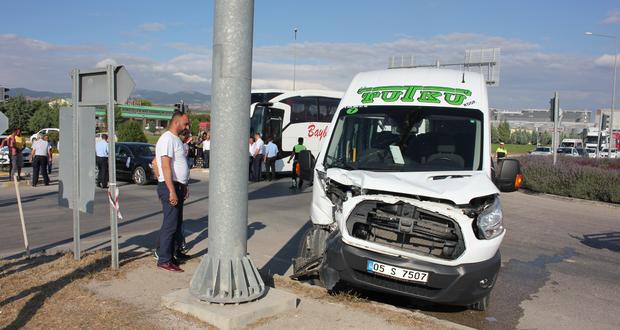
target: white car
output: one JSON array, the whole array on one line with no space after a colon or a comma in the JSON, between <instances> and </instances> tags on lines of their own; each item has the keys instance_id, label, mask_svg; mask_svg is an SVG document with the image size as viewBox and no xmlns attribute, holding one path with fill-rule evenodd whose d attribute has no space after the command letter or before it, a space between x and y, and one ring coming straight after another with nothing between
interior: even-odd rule
<instances>
[{"instance_id":1,"label":"white car","mask_svg":"<svg viewBox=\"0 0 620 330\"><path fill-rule=\"evenodd\" d=\"M9 150L8 146L3 146L5 147L0 148L0 167L7 168L9 168L8 167L10 163ZM27 166L32 165L30 159L31 149L27 147L25 147L22 151L23 167Z\"/></svg>"},{"instance_id":2,"label":"white car","mask_svg":"<svg viewBox=\"0 0 620 330\"><path fill-rule=\"evenodd\" d=\"M339 105L314 164L307 150L300 154L300 178L314 178L310 216L313 225L306 233L293 264L293 278L316 276L329 291L341 282L368 289L445 304L466 306L478 310L485 310L501 264L500 246L506 232L503 221L500 191L515 191L521 184L520 164L517 159L501 159L494 170L491 159L490 118L485 80L479 73L439 69L394 69L360 73L354 78Z\"/></svg>"},{"instance_id":3,"label":"white car","mask_svg":"<svg viewBox=\"0 0 620 330\"><path fill-rule=\"evenodd\" d=\"M611 153L610 150L607 148L603 148L599 154L599 156L602 158L618 158L618 150L616 149L611 149Z\"/></svg>"},{"instance_id":4,"label":"white car","mask_svg":"<svg viewBox=\"0 0 620 330\"><path fill-rule=\"evenodd\" d=\"M552 149L551 147L547 147L539 146L540 147L536 147L536 149L529 153L532 155L552 155L553 153Z\"/></svg>"},{"instance_id":5,"label":"white car","mask_svg":"<svg viewBox=\"0 0 620 330\"><path fill-rule=\"evenodd\" d=\"M43 129L42 129L38 132L34 134L30 137L30 141L33 142L39 137L37 136L47 135L51 132L58 132L59 134L59 129L57 128L45 128Z\"/></svg>"}]
</instances>

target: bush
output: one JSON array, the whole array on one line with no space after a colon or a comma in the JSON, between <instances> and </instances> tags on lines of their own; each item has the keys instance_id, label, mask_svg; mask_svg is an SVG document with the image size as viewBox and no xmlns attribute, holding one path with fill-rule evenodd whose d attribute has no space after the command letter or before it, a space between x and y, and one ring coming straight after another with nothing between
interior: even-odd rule
<instances>
[{"instance_id":1,"label":"bush","mask_svg":"<svg viewBox=\"0 0 620 330\"><path fill-rule=\"evenodd\" d=\"M147 142L147 139L144 133L142 126L139 122L133 120L129 120L120 124L116 133L119 142Z\"/></svg>"},{"instance_id":2,"label":"bush","mask_svg":"<svg viewBox=\"0 0 620 330\"><path fill-rule=\"evenodd\" d=\"M559 156L556 166L554 166L552 157L532 156L520 157L521 165L524 176L524 188L534 191L558 195L614 203L620 203L620 159L599 159L577 158Z\"/></svg>"}]
</instances>

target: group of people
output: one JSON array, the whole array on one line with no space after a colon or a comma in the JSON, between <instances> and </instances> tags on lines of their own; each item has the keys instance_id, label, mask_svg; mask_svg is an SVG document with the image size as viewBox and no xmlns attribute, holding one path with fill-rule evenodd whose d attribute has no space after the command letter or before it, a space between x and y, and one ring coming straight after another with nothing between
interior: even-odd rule
<instances>
[{"instance_id":1,"label":"group of people","mask_svg":"<svg viewBox=\"0 0 620 330\"><path fill-rule=\"evenodd\" d=\"M262 165L265 164L266 173L266 177L268 181L276 180L276 162L279 158L280 151L278 147L274 142L272 136L267 137L267 144L265 144L261 137L261 133L255 133L254 136L249 138L249 144L250 166L249 177L251 182L259 182L262 177ZM288 164L294 159L292 174L293 182L292 188L301 188L303 184L303 181L299 175L299 155L301 151L306 150L306 148L303 143L303 138L299 136L298 142L293 148L292 152L288 160Z\"/></svg>"},{"instance_id":2,"label":"group of people","mask_svg":"<svg viewBox=\"0 0 620 330\"><path fill-rule=\"evenodd\" d=\"M45 185L49 185L50 181L49 176L52 170L52 146L49 140L49 136L39 134L36 139L32 144L31 152L29 157L32 165L32 171L31 186L36 187L38 183L40 173L43 177L43 181ZM17 128L3 141L0 147L8 146L8 152L10 164L10 178L15 177L18 182L22 180L21 172L23 165L23 151L26 146L25 140L21 135L21 129Z\"/></svg>"},{"instance_id":3,"label":"group of people","mask_svg":"<svg viewBox=\"0 0 620 330\"><path fill-rule=\"evenodd\" d=\"M267 172L267 179L270 181L276 178L275 173L275 164L279 151L277 145L273 142L273 138L271 136L267 138L267 144L265 144L261 137L261 133L255 133L254 136L249 138L249 154L250 158L249 175L250 182L259 182L262 177L262 166L264 162Z\"/></svg>"}]
</instances>

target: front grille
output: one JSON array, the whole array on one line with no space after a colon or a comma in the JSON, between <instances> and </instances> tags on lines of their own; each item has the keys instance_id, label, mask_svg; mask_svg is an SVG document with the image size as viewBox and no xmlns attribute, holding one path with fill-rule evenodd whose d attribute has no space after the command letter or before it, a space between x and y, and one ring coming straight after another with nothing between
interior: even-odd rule
<instances>
[{"instance_id":1,"label":"front grille","mask_svg":"<svg viewBox=\"0 0 620 330\"><path fill-rule=\"evenodd\" d=\"M391 204L374 201L365 201L357 205L347 221L347 228L350 235L357 238L406 251L450 260L458 258L464 250L464 244L459 226L455 221L445 216L419 208L410 204L402 202Z\"/></svg>"},{"instance_id":2,"label":"front grille","mask_svg":"<svg viewBox=\"0 0 620 330\"><path fill-rule=\"evenodd\" d=\"M406 293L420 297L433 297L438 294L441 289L433 288L420 284L404 282L378 275L368 273L363 271L355 270L353 276L359 281L376 285L385 288L394 290L400 292Z\"/></svg>"}]
</instances>

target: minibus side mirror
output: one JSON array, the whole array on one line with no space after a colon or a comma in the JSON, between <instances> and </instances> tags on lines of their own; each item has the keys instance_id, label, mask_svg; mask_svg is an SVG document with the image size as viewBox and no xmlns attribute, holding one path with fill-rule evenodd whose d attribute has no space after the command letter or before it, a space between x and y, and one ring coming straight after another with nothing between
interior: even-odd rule
<instances>
[{"instance_id":1,"label":"minibus side mirror","mask_svg":"<svg viewBox=\"0 0 620 330\"><path fill-rule=\"evenodd\" d=\"M299 166L300 164L299 174L300 178L305 181L310 182L313 180L313 172L315 164L315 159L310 150L302 150L299 155ZM298 169L292 169L295 171Z\"/></svg>"},{"instance_id":2,"label":"minibus side mirror","mask_svg":"<svg viewBox=\"0 0 620 330\"><path fill-rule=\"evenodd\" d=\"M501 192L512 192L518 190L521 186L523 182L523 176L520 168L520 164L518 160L505 158L498 161L495 173L495 183L498 188Z\"/></svg>"}]
</instances>

